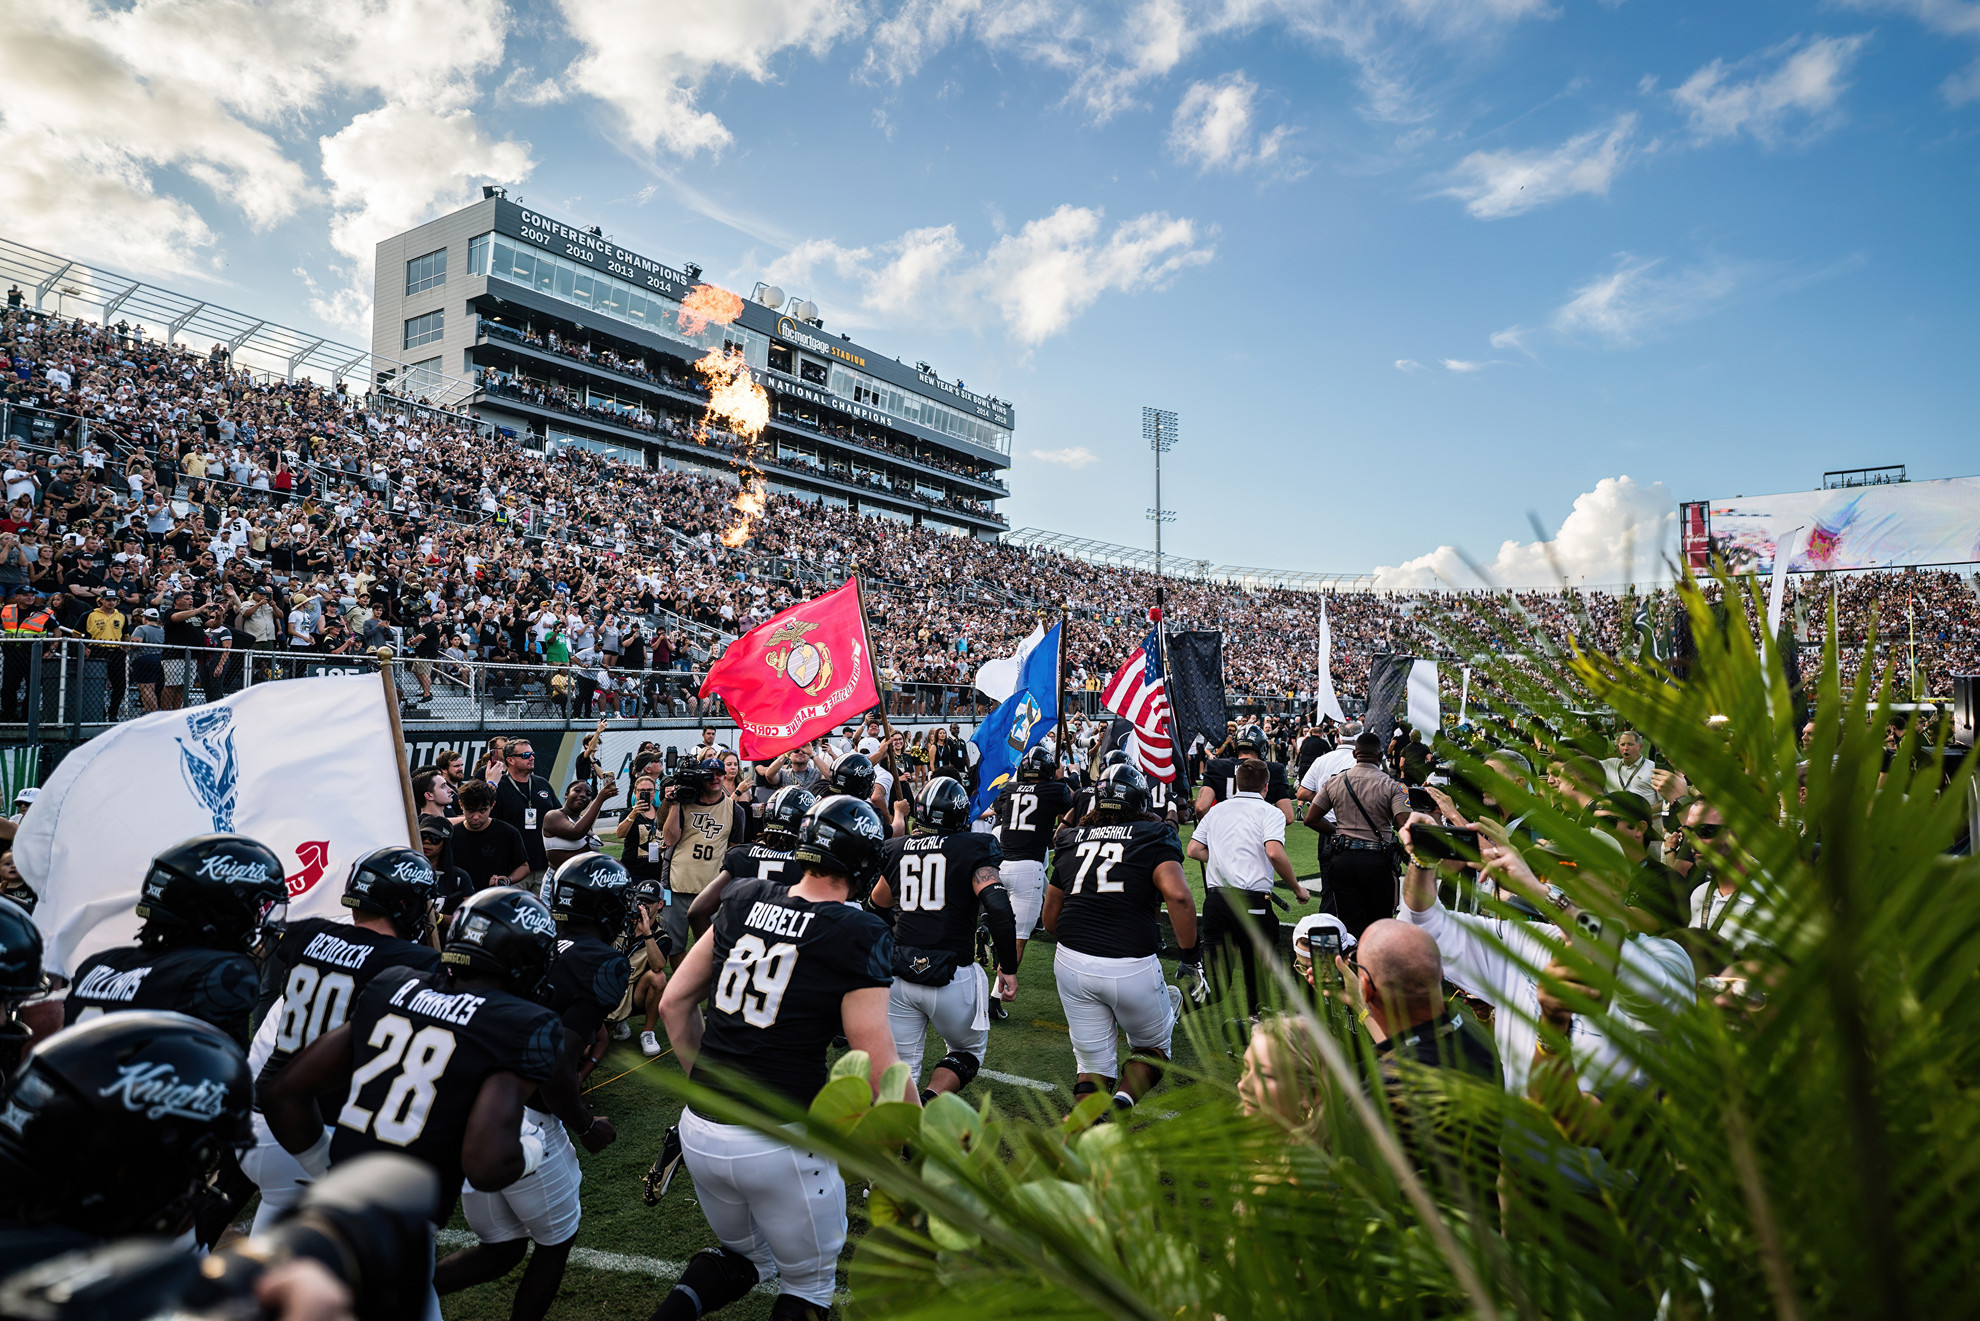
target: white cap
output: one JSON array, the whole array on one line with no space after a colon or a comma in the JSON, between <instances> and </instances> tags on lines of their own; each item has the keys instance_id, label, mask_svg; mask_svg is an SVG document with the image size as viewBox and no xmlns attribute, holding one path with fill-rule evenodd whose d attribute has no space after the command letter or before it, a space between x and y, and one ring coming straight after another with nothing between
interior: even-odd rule
<instances>
[{"instance_id":1,"label":"white cap","mask_svg":"<svg viewBox=\"0 0 1980 1321\"><path fill-rule=\"evenodd\" d=\"M13 801L18 805L32 804L38 797L39 791L37 787L28 786L18 791Z\"/></svg>"},{"instance_id":2,"label":"white cap","mask_svg":"<svg viewBox=\"0 0 1980 1321\"><path fill-rule=\"evenodd\" d=\"M879 740L871 737L867 737L861 740L857 746L857 751L863 755L870 756L881 749L881 744Z\"/></svg>"},{"instance_id":3,"label":"white cap","mask_svg":"<svg viewBox=\"0 0 1980 1321\"><path fill-rule=\"evenodd\" d=\"M1304 941L1310 951L1313 935L1321 929L1330 928L1338 931L1341 941L1341 948L1344 953L1355 948L1357 940L1347 929L1343 921L1334 914L1322 912L1302 917L1296 925L1292 937L1296 950Z\"/></svg>"}]
</instances>

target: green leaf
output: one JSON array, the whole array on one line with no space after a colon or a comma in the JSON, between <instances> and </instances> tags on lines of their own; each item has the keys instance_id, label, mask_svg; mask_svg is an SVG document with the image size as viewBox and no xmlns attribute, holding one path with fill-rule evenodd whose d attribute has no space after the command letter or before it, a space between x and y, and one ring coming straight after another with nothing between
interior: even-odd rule
<instances>
[{"instance_id":1,"label":"green leaf","mask_svg":"<svg viewBox=\"0 0 1980 1321\"><path fill-rule=\"evenodd\" d=\"M816 1121L832 1125L842 1130L848 1130L872 1108L871 1088L862 1076L840 1076L829 1081L814 1098L809 1109L810 1116Z\"/></svg>"},{"instance_id":2,"label":"green leaf","mask_svg":"<svg viewBox=\"0 0 1980 1321\"><path fill-rule=\"evenodd\" d=\"M920 1134L923 1112L919 1106L903 1101L890 1101L873 1106L849 1129L848 1136L852 1141L881 1150L897 1150L905 1144L915 1141Z\"/></svg>"},{"instance_id":3,"label":"green leaf","mask_svg":"<svg viewBox=\"0 0 1980 1321\"><path fill-rule=\"evenodd\" d=\"M931 1151L940 1149L948 1152L952 1161L960 1163L971 1153L983 1134L984 1122L979 1113L954 1094L944 1093L934 1097L925 1109L920 1128L921 1146Z\"/></svg>"},{"instance_id":4,"label":"green leaf","mask_svg":"<svg viewBox=\"0 0 1980 1321\"><path fill-rule=\"evenodd\" d=\"M895 1102L906 1101L913 1081L912 1075L904 1062L897 1060L884 1071L876 1092L878 1100L882 1102Z\"/></svg>"},{"instance_id":5,"label":"green leaf","mask_svg":"<svg viewBox=\"0 0 1980 1321\"><path fill-rule=\"evenodd\" d=\"M829 1074L829 1078L855 1077L870 1083L871 1058L867 1052L860 1050L848 1050L833 1063Z\"/></svg>"}]
</instances>

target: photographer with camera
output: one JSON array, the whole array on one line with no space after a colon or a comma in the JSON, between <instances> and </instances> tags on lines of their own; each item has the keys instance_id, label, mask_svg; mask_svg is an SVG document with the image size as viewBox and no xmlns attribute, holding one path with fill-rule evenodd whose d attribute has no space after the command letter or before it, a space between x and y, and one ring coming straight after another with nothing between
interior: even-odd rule
<instances>
[{"instance_id":1,"label":"photographer with camera","mask_svg":"<svg viewBox=\"0 0 1980 1321\"><path fill-rule=\"evenodd\" d=\"M718 759L684 760L662 792L661 845L667 860L667 881L673 897L664 912L663 925L675 952L686 951L693 942L688 921L688 909L692 899L713 882L729 849L743 842L746 832L744 809L730 798L723 786L723 765Z\"/></svg>"}]
</instances>

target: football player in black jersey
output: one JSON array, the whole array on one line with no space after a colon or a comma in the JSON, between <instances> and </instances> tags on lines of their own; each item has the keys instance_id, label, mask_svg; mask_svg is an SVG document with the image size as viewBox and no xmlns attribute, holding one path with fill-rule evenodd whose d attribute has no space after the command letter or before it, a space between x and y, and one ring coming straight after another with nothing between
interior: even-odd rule
<instances>
[{"instance_id":1,"label":"football player in black jersey","mask_svg":"<svg viewBox=\"0 0 1980 1321\"><path fill-rule=\"evenodd\" d=\"M48 983L42 968L43 938L28 912L10 900L0 898L0 1089L4 1088L4 1079L26 1053L31 1035L29 1028L16 1017L19 1003L46 991Z\"/></svg>"},{"instance_id":2,"label":"football player in black jersey","mask_svg":"<svg viewBox=\"0 0 1980 1321\"><path fill-rule=\"evenodd\" d=\"M282 863L268 847L239 834L208 834L179 843L154 857L135 910L143 922L136 945L107 949L86 959L77 969L64 1003L65 1026L87 1021L105 1013L135 1008L180 1011L224 1030L245 1050L258 991L258 973L250 953L262 939L264 926L274 921L287 896Z\"/></svg>"},{"instance_id":3,"label":"football player in black jersey","mask_svg":"<svg viewBox=\"0 0 1980 1321\"><path fill-rule=\"evenodd\" d=\"M1001 850L995 836L970 830L969 796L958 781L944 775L930 780L916 804L917 832L909 838L888 840L882 850L882 875L871 895L872 906L893 922L895 945L888 1014L895 1048L918 1084L927 1031L932 1023L949 1050L936 1064L922 1098L924 1105L936 1092L956 1092L967 1086L981 1067L989 1036L988 988L981 968L972 960L979 912L991 933L1002 996L1013 999L1016 991L1017 945L1013 903L1000 878Z\"/></svg>"},{"instance_id":4,"label":"football player in black jersey","mask_svg":"<svg viewBox=\"0 0 1980 1321\"><path fill-rule=\"evenodd\" d=\"M826 789L829 794L841 794L855 798L873 806L885 829L891 834L891 815L885 792L878 787L878 777L873 761L863 753L853 752L838 760L827 781Z\"/></svg>"},{"instance_id":5,"label":"football player in black jersey","mask_svg":"<svg viewBox=\"0 0 1980 1321\"><path fill-rule=\"evenodd\" d=\"M1073 802L1065 818L1068 823L1077 823L1094 810L1099 778L1103 777L1106 769L1116 765L1130 764L1129 754L1123 749L1117 748L1103 754L1093 783L1073 791Z\"/></svg>"},{"instance_id":6,"label":"football player in black jersey","mask_svg":"<svg viewBox=\"0 0 1980 1321\"><path fill-rule=\"evenodd\" d=\"M504 1277L529 1251L529 1259L511 1306L511 1321L540 1321L556 1296L581 1219L581 1173L575 1148L541 1094L526 1104L523 1132L534 1136L544 1151L535 1170L498 1191L462 1190L463 1217L482 1242L441 1259L435 1270L435 1290L441 1295ZM633 880L619 861L593 851L568 860L556 871L551 888L552 913L561 932L549 977L548 1005L562 1021L562 1051L555 1089L567 1098L578 1098L580 1084L604 1046L603 1023L618 1005L630 978L630 962L619 946L633 924ZM593 1114L578 1138L595 1154L617 1136L608 1119Z\"/></svg>"},{"instance_id":7,"label":"football player in black jersey","mask_svg":"<svg viewBox=\"0 0 1980 1321\"><path fill-rule=\"evenodd\" d=\"M1200 964L1194 902L1184 874L1182 851L1175 827L1148 814L1146 779L1131 765L1107 767L1098 784L1095 811L1056 837L1050 888L1045 899L1042 926L1056 934L1055 977L1066 1015L1077 1064L1076 1099L1111 1088L1116 1107L1129 1107L1157 1081L1169 1056L1173 1025L1180 1008L1180 992L1165 983L1157 952L1163 944L1156 913L1165 904L1185 964ZM1118 1068L1118 1035L1126 1031L1132 1057L1124 1071Z\"/></svg>"},{"instance_id":8,"label":"football player in black jersey","mask_svg":"<svg viewBox=\"0 0 1980 1321\"><path fill-rule=\"evenodd\" d=\"M1255 724L1244 726L1233 738L1234 757L1217 757L1208 762L1194 800L1194 808L1199 818L1208 812L1210 808L1235 794L1235 768L1238 760L1262 760L1268 767L1268 785L1262 796L1267 802L1280 808L1288 824L1292 823L1294 801L1288 786L1286 769L1283 763L1269 760L1271 745L1262 729Z\"/></svg>"},{"instance_id":9,"label":"football player in black jersey","mask_svg":"<svg viewBox=\"0 0 1980 1321\"><path fill-rule=\"evenodd\" d=\"M1049 750L1037 745L1025 753L1017 769L1015 782L1000 794L993 807L996 836L1004 856L999 869L1015 915L1017 956L1020 962L1036 924L1044 901L1046 853L1061 820L1077 820L1079 816L1067 816L1074 808L1074 793L1062 778Z\"/></svg>"},{"instance_id":10,"label":"football player in black jersey","mask_svg":"<svg viewBox=\"0 0 1980 1321\"><path fill-rule=\"evenodd\" d=\"M446 1223L464 1176L476 1189L502 1189L535 1169L543 1154L541 1140L523 1133L524 1102L555 1073L562 1043L562 1023L542 1002L555 949L555 926L548 909L537 896L513 887L491 887L468 898L450 919L438 972L409 967L380 969L357 997L345 1024L318 1037L258 1091L264 1114L277 1139L316 1177L331 1165L374 1150L398 1151L430 1165L440 1178L440 1198L432 1213L436 1224ZM340 1090L346 1099L332 1117L319 1110L318 1096Z\"/></svg>"},{"instance_id":11,"label":"football player in black jersey","mask_svg":"<svg viewBox=\"0 0 1980 1321\"><path fill-rule=\"evenodd\" d=\"M698 939L712 920L726 885L735 880L765 879L781 885L793 884L799 874L790 854L796 843L796 834L804 816L817 800L810 791L794 784L778 788L766 803L759 831L754 843L729 847L717 876L690 904L688 919L694 938Z\"/></svg>"},{"instance_id":12,"label":"football player in black jersey","mask_svg":"<svg viewBox=\"0 0 1980 1321\"><path fill-rule=\"evenodd\" d=\"M286 927L269 960L259 1023L247 1057L260 1085L275 1077L298 1051L344 1022L356 997L380 968L405 966L429 972L441 966L439 952L424 942L432 926L437 895L436 875L423 852L386 846L356 861L345 883L342 904L352 912L348 922L318 918L300 919ZM308 1175L299 1162L276 1141L263 1114L254 1114L255 1146L243 1163L243 1170L262 1191L253 1231L262 1232L301 1197ZM318 1098L324 1109L340 1105L344 1096L339 1092Z\"/></svg>"},{"instance_id":13,"label":"football player in black jersey","mask_svg":"<svg viewBox=\"0 0 1980 1321\"><path fill-rule=\"evenodd\" d=\"M838 1034L869 1055L875 1082L897 1058L887 1016L894 940L879 917L857 906L878 878L884 829L873 806L842 794L818 802L803 819L795 855L803 875L787 888L761 879L731 885L713 924L682 961L663 998L662 1013L682 1070L696 1077L741 1075L806 1106L827 1080L827 1048ZM846 1233L845 1188L835 1162L743 1127L712 1122L688 1107L681 1114L680 1135L698 1199L721 1246L696 1253L653 1321L692 1321L740 1298L763 1280L779 1276L781 1290L769 1314L778 1321L824 1318L832 1303L835 1267ZM706 1020L698 1006L711 1000Z\"/></svg>"},{"instance_id":14,"label":"football player in black jersey","mask_svg":"<svg viewBox=\"0 0 1980 1321\"><path fill-rule=\"evenodd\" d=\"M0 1261L13 1270L110 1238L138 1234L174 1237L186 1230L202 1205L209 1178L249 1144L252 1078L240 1047L218 1028L179 1013L136 1011L111 1014L65 1029L40 1042L13 1078L0 1127Z\"/></svg>"}]
</instances>

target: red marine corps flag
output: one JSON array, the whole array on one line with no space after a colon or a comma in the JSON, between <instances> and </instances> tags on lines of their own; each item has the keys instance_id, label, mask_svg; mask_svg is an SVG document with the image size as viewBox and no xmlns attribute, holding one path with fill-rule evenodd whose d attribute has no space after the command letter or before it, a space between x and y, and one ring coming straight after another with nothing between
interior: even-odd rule
<instances>
[{"instance_id":1,"label":"red marine corps flag","mask_svg":"<svg viewBox=\"0 0 1980 1321\"><path fill-rule=\"evenodd\" d=\"M738 754L745 760L767 760L821 735L880 703L858 586L856 578L840 588L779 613L735 641L711 667L699 694L722 697L741 729Z\"/></svg>"}]
</instances>

